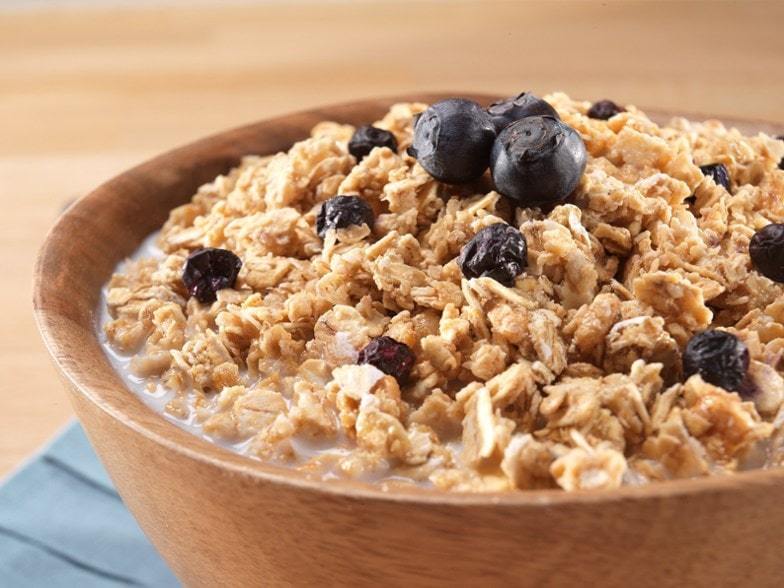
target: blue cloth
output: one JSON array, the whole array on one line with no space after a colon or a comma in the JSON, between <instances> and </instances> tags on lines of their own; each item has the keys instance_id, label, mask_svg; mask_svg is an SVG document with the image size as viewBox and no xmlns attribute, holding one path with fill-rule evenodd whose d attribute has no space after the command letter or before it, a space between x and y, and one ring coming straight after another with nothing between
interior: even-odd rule
<instances>
[{"instance_id":1,"label":"blue cloth","mask_svg":"<svg viewBox=\"0 0 784 588\"><path fill-rule=\"evenodd\" d=\"M45 449L6 480L0 487L0 585L16 588L106 588L122 586L144 586L165 588L180 585L146 538L124 505L78 424L72 424Z\"/></svg>"}]
</instances>

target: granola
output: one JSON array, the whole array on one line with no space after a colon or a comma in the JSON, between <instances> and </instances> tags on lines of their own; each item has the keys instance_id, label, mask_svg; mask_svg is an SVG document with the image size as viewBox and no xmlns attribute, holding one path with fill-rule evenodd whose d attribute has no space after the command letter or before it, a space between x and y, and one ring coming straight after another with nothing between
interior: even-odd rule
<instances>
[{"instance_id":1,"label":"granola","mask_svg":"<svg viewBox=\"0 0 784 588\"><path fill-rule=\"evenodd\" d=\"M356 478L386 485L423 484L450 491L510 491L518 489L602 489L676 478L723 474L782 463L784 308L782 287L754 270L747 255L750 237L767 223L784 223L784 143L763 134L749 137L716 121L697 123L678 118L661 127L632 106L604 121L586 115L591 105L557 93L544 98L583 139L589 156L585 172L571 199L549 211L516 207L491 189L486 178L460 188L435 181L406 150L412 144L412 121L425 104L397 104L374 126L392 133L399 150L376 146L359 162L347 150L354 127L325 121L285 153L245 157L239 166L198 189L190 202L174 209L157 237L159 256L137 256L121 265L106 287L104 332L108 346L123 358L129 374L148 388L141 395L165 399L161 409L173 420L194 426L200 434L258 459L287 464L312 476ZM749 349L752 395L741 396L682 373L682 353L691 336L709 327L733 332ZM517 226L527 241L527 266L510 287L488 277L464 278L457 261L463 246L483 228L501 222ZM187 255L206 246L229 249L243 261L235 286L217 291L217 301L205 303L189 296L181 277ZM337 195L358 196L372 207L376 223L328 230L322 239L315 229L321 203ZM357 359L358 352L380 335L406 344L416 360L405 383ZM724 163L733 181L730 191L700 171L699 165Z\"/></svg>"}]
</instances>

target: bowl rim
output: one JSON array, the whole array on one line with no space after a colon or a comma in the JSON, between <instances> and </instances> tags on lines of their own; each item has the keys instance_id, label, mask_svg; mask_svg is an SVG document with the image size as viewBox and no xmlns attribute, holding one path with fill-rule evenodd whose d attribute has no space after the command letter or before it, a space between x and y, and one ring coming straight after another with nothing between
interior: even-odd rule
<instances>
[{"instance_id":1,"label":"bowl rim","mask_svg":"<svg viewBox=\"0 0 784 588\"><path fill-rule=\"evenodd\" d=\"M697 494L738 492L750 486L772 486L784 483L784 467L746 471L725 475L673 480L637 486L626 486L611 490L566 491L553 489L495 492L452 492L415 486L383 490L379 484L349 480L321 480L296 470L238 454L186 431L154 411L124 385L108 360L98 368L114 388L118 385L135 400L120 406L104 395L101 390L85 381L85 370L76 362L64 361L68 342L73 336L70 322L48 304L54 293L45 276L44 268L57 250L59 241L75 227L76 219L111 195L113 188L131 177L178 161L195 148L206 149L233 133L250 131L264 125L269 127L281 123L290 116L318 114L322 116L372 103L390 104L408 101L431 102L451 96L467 96L483 103L498 99L498 95L457 92L432 92L378 97L374 99L343 102L265 119L213 134L155 156L107 181L72 204L49 230L40 249L34 270L33 295L35 321L48 352L61 375L73 390L122 425L174 453L258 483L265 483L354 499L442 505L526 508L541 508L552 505L580 505L635 500L658 500ZM694 113L670 113L654 109L644 110L655 118L682 116L694 120L719 119L732 126L755 127L770 133L784 133L784 125L763 120L707 116ZM99 345L97 325L93 324L94 341Z\"/></svg>"}]
</instances>

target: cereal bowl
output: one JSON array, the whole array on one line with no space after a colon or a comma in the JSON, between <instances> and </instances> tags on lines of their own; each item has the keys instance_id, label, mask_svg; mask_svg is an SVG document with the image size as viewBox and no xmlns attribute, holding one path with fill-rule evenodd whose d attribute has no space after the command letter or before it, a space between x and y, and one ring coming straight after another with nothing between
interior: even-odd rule
<instances>
[{"instance_id":1,"label":"cereal bowl","mask_svg":"<svg viewBox=\"0 0 784 588\"><path fill-rule=\"evenodd\" d=\"M36 267L34 301L39 329L58 368L79 418L126 504L175 573L186 585L205 586L378 584L444 586L460 583L467 585L569 585L600 581L603 585L716 584L775 585L778 575L784 520L784 471L778 468L601 491L534 490L512 493L448 493L416 486L389 490L359 482L339 480L320 481L286 468L249 459L198 438L160 417L129 391L108 360L97 335L97 311L102 288L116 266L165 220L169 211L189 199L197 187L236 165L244 154L273 154L306 137L312 126L325 119L360 125L379 118L393 103L404 101L435 102L448 94L430 94L352 102L275 118L209 137L160 156L109 181L71 206L48 235ZM782 134L784 128L760 122L727 121L744 130ZM480 95L471 97L486 105L495 97Z\"/></svg>"}]
</instances>

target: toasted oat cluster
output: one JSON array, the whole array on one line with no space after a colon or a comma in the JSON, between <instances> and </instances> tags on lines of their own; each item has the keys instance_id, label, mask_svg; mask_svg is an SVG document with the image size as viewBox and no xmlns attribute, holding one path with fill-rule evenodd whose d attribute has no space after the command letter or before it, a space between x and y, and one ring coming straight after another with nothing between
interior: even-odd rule
<instances>
[{"instance_id":1,"label":"toasted oat cluster","mask_svg":"<svg viewBox=\"0 0 784 588\"><path fill-rule=\"evenodd\" d=\"M784 289L755 270L749 258L749 240L769 223L784 223L784 143L762 134L749 138L716 122L694 123L679 119L660 127L633 106L606 119L587 116L591 105L559 93L545 97L563 121L580 134L587 150L587 166L572 197L548 211L519 207L493 190L488 177L457 187L437 182L409 153L413 122L425 104L397 104L374 126L393 134L398 148L374 147L358 161L348 150L355 128L331 122L318 123L309 138L272 157L247 156L237 168L201 187L190 202L172 211L158 238L163 257L128 260L107 286L106 297L110 318L103 327L111 347L130 356L133 374L175 393L165 409L171 417L197 423L209 438L235 444L252 457L290 465L315 476L361 479L391 486L421 484L453 491L494 491L543 488L598 489L777 465L784 460L779 426L784 384L780 371L784 340ZM748 349L748 371L741 394L705 382L699 374L684 377L683 352L692 337L708 328L733 333ZM479 231L499 222L514 226L525 237L527 265L506 285L488 276L465 278L459 263L460 252ZM205 247L231 250L243 264L233 288L218 289L215 302L197 300L182 283L187 257ZM324 202L338 195L359 197L373 210L353 199L347 214L373 221L317 231L317 218ZM357 359L364 350L390 361L412 358L404 378ZM732 179L728 189L699 166L722 163ZM378 346L389 340L403 344L398 350Z\"/></svg>"}]
</instances>

